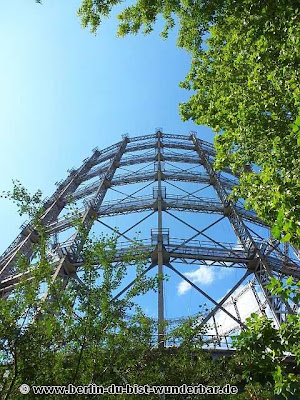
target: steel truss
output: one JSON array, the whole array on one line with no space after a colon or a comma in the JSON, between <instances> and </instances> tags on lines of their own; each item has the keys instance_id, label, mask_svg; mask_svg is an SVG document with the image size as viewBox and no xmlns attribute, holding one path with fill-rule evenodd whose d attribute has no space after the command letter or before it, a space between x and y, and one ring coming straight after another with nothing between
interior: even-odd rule
<instances>
[{"instance_id":1,"label":"steel truss","mask_svg":"<svg viewBox=\"0 0 300 400\"><path fill-rule=\"evenodd\" d=\"M139 245L139 251L148 254L150 264L145 273L156 268L161 276L168 270L179 276L211 302L214 307L203 317L201 325L213 321L216 337L221 341L215 318L220 309L227 314L242 328L243 323L237 301L232 297L242 283L252 275L256 280L265 299L259 295L252 280L247 287L251 289L260 312L265 312L267 306L273 314L274 320L279 326L290 313L296 312L298 306L289 301L285 302L270 293L267 287L272 275L283 279L288 276L300 279L300 256L287 245L284 251L276 241L260 237L255 231L255 227L269 228L257 216L254 211L245 210L240 202L234 203L229 197L230 192L239 179L228 169L217 173L213 167L215 152L212 144L199 139L193 131L189 136L163 133L158 129L155 134L133 137L125 135L121 141L103 150L95 148L91 157L87 158L78 169L72 168L65 180L56 183L57 188L53 195L43 201L44 210L40 221L52 238L72 228L74 218L65 212L70 200L82 203L77 215L88 233L96 223L114 232L120 237L116 251L115 262L120 262L130 250L132 240L127 234L147 219L156 215L157 219L150 236ZM177 264L192 265L221 266L227 268L244 268L245 273L220 301L216 301L178 269ZM0 292L3 298L7 297L18 283L21 275L17 275L15 266L18 255L22 254L29 259L33 258L34 245L39 239L38 232L29 221L21 226L21 232L0 258ZM56 241L53 250L53 280L59 275L68 279L75 276L82 263L81 251L84 243L81 235L76 231L66 240ZM207 231L224 219L229 221L239 243L231 244L214 240ZM105 218L143 212L141 219L122 232L105 222ZM168 227L164 226L164 216L174 219L194 232L192 236L182 239L170 236ZM158 292L158 336L161 347L165 344L163 323L165 319L164 300L164 283L161 279ZM187 213L219 215L217 220L200 229L189 223L185 217ZM214 190L215 198L201 196L201 191L208 187ZM146 185L130 194L121 191L140 184ZM197 191L183 189L183 183L197 185ZM115 296L119 297L134 284L134 279ZM109 199L108 194L114 192L120 196L116 199ZM167 193L167 187L175 188L177 194ZM235 313L228 311L229 300L234 307ZM22 275L30 279L30 270ZM149 194L141 193L147 189Z\"/></svg>"}]
</instances>

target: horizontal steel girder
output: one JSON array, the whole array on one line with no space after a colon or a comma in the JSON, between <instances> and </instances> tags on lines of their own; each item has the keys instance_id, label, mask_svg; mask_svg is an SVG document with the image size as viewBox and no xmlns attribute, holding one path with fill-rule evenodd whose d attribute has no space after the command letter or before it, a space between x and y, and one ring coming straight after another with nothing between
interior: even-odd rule
<instances>
[{"instance_id":1,"label":"horizontal steel girder","mask_svg":"<svg viewBox=\"0 0 300 400\"><path fill-rule=\"evenodd\" d=\"M201 260L211 262L215 264L218 263L222 266L238 267L243 266L252 270L255 260L247 256L247 252L240 248L236 248L236 245L228 243L220 243L220 247L209 242L194 241L190 244L183 244L184 239L170 239L168 244L164 244L164 260L167 265L171 257L178 262L185 260ZM290 276L300 279L300 265L285 263L277 258L271 256L267 257L268 263L274 272L279 273ZM23 274L8 276L0 282L0 293L9 292L18 283L21 278L31 279L30 270ZM147 255L155 265L156 259L156 245L151 243L150 239L142 241L144 243L134 247L135 251ZM120 262L124 257L132 252L132 242L120 242L117 247L114 262ZM67 247L60 247L62 252L67 255L71 250ZM78 260L77 267L80 267L83 261Z\"/></svg>"},{"instance_id":2,"label":"horizontal steel girder","mask_svg":"<svg viewBox=\"0 0 300 400\"><path fill-rule=\"evenodd\" d=\"M119 164L120 167L132 165L136 165L144 163L155 163L155 154L153 153L152 155L146 154L136 155L122 158ZM198 156L182 155L171 154L173 155L163 155L163 161L183 163L200 165ZM82 183L83 182L93 178L93 177L100 176L108 169L109 163L106 163L102 165L97 165L86 174L81 175L80 179ZM232 180L236 185L238 182L234 177L234 176L229 168L226 168L222 171L232 175Z\"/></svg>"},{"instance_id":3,"label":"horizontal steel girder","mask_svg":"<svg viewBox=\"0 0 300 400\"><path fill-rule=\"evenodd\" d=\"M184 239L172 239L170 238L168 242L164 244L164 255L167 264L170 258L188 260L202 260L223 263L223 265L230 264L230 267L243 265L251 270L254 270L256 264L256 260L248 256L246 251L241 248L241 246L237 247L236 244L224 243L215 244L211 242L196 241L194 240L189 243L184 244ZM275 257L267 256L268 262L273 271L287 275L291 275L297 278L300 278L300 264L287 263ZM134 247L134 251L146 254L153 259L155 259L156 248L156 244L151 242L151 239L140 241L143 243ZM121 242L117 245L115 261L121 261L123 257L132 251L132 243L128 241L129 242ZM258 241L256 245L260 246L261 245Z\"/></svg>"},{"instance_id":4,"label":"horizontal steel girder","mask_svg":"<svg viewBox=\"0 0 300 400\"><path fill-rule=\"evenodd\" d=\"M164 201L164 210L172 210L196 212L202 212L222 214L226 211L223 206L218 200L207 198L200 198L196 199L192 197L167 195ZM145 196L141 197L137 197L133 199L126 199L126 201L118 200L103 203L99 209L97 214L99 219L102 215L106 217L122 214L126 214L149 210L156 210L156 200L151 196ZM68 217L63 217L48 225L48 232L51 233L59 232L67 229L72 226L72 218L67 216ZM241 207L236 207L242 217L247 220L257 224L262 224L262 222L257 218L255 213L244 209ZM84 208L78 211L79 216L84 212Z\"/></svg>"},{"instance_id":5,"label":"horizontal steel girder","mask_svg":"<svg viewBox=\"0 0 300 400\"><path fill-rule=\"evenodd\" d=\"M134 143L127 146L125 153L129 153L138 151L142 150L151 149L155 148L156 144L156 140L146 141L145 143L141 142L137 144ZM118 144L110 147L111 148L105 149L103 150L97 160L97 164L103 163L104 162L114 157L116 154L118 148L119 142ZM175 142L172 142L164 144L164 147L168 148L172 148L184 150L194 150L194 148L193 144L181 143ZM210 154L214 156L215 154L214 150L210 150Z\"/></svg>"},{"instance_id":6,"label":"horizontal steel girder","mask_svg":"<svg viewBox=\"0 0 300 400\"><path fill-rule=\"evenodd\" d=\"M188 182L209 184L211 183L209 175L202 173L197 173L187 172L175 170L168 170L162 174L162 180L167 181L175 181ZM128 184L131 184L148 181L155 181L156 177L156 173L152 170L147 170L145 171L132 173L115 176L111 182L111 186L120 186ZM99 184L98 179L97 181L87 184L84 186L79 188L72 196L72 200L77 200L94 193L97 188ZM230 190L232 189L236 182L233 180L223 177L220 178L225 187Z\"/></svg>"},{"instance_id":7,"label":"horizontal steel girder","mask_svg":"<svg viewBox=\"0 0 300 400\"><path fill-rule=\"evenodd\" d=\"M224 263L234 267L233 262L237 266L243 264L252 270L255 266L256 260L248 256L246 251L236 247L236 245L227 243L220 243L220 247L209 242L193 241L193 243L182 244L185 240L174 239L170 239L168 244L164 244L164 256L166 260L171 258L178 259L206 260L207 261ZM291 275L300 279L300 264L298 265L291 263L285 263L277 258L269 256L267 256L268 262L273 271L279 272L286 275ZM146 241L142 241L142 245L135 248L135 251L151 255L152 260L155 259L156 245L151 243L151 239ZM130 252L131 242L124 242L117 246L116 258L115 261L120 261L122 257Z\"/></svg>"}]
</instances>

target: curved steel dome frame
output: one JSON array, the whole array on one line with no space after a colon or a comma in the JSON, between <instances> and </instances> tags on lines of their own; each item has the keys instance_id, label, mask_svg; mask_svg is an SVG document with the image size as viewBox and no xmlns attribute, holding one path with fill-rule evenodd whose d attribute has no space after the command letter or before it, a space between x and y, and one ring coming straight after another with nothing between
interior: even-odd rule
<instances>
[{"instance_id":1,"label":"curved steel dome frame","mask_svg":"<svg viewBox=\"0 0 300 400\"><path fill-rule=\"evenodd\" d=\"M80 255L83 245L81 237L76 231L65 240L58 240L58 236L63 232L68 232L72 223L65 213L69 197L83 206L79 209L80 219L89 232L96 220L106 229L115 232L121 240L117 249L116 258L121 258L130 247L132 240L128 233L151 216L155 218L156 224L151 231L151 235L140 247L149 254L149 266L144 273L156 268L162 276L167 268L204 296L213 306L203 319L202 325L210 321L214 322L216 335L218 335L215 316L220 310L232 318L238 326L244 326L239 312L234 294L241 284L251 276L253 277L248 286L253 291L259 310L263 313L268 308L275 322L279 325L285 320L287 314L296 312L297 306L290 301L286 302L270 293L267 286L272 276L282 279L292 275L295 279L300 279L300 264L298 251L287 244L283 245L270 238L262 237L255 232L255 226L269 230L253 211L245 210L241 201L234 203L229 197L232 187L239 181L229 168L219 172L214 170L213 165L215 151L212 144L198 138L195 132L191 132L189 136L163 133L159 128L155 134L133 137L124 134L121 141L103 150L95 148L91 157L85 159L79 168L70 170L67 179L57 183L57 188L53 195L43 201L44 212L41 218L41 222L55 242L54 252L56 261L53 274L54 279L61 274L68 279L74 276L74 272L82 262ZM179 262L194 266L198 265L234 267L244 268L244 273L238 281L231 286L221 301L216 301L175 265ZM21 232L0 258L0 289L2 297L7 297L18 283L20 276L15 273L17 254L23 254L29 258L33 256L33 244L36 240L36 231L30 222L22 225ZM234 245L213 239L207 231L225 219L229 222L237 239L238 245ZM148 213L122 231L105 222L105 218L146 212ZM180 240L171 236L163 221L165 215L190 229L194 234ZM164 283L162 279L157 296L158 334L162 344L165 331L161 322L165 321L164 304ZM185 212L218 215L217 219L200 228L185 218ZM199 197L199 192L208 187L214 190L215 198ZM147 183L137 190L129 189L129 193L123 193L119 188L124 187L130 188L142 183ZM179 185L183 182L189 185L196 185L197 190L191 192L190 186L184 189ZM134 279L115 296L120 296L134 284ZM166 182L179 192L171 194L167 193ZM110 191L124 197L107 200ZM152 194L140 195L142 191L152 186ZM236 313L224 306L231 300ZM258 283L262 296L258 295L254 282ZM200 237L206 239L195 241Z\"/></svg>"}]
</instances>

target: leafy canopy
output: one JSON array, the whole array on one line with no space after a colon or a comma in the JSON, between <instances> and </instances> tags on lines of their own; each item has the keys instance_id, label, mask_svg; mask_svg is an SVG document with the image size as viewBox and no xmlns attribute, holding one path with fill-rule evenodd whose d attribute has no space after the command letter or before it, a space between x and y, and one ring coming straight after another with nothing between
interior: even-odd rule
<instances>
[{"instance_id":1,"label":"leafy canopy","mask_svg":"<svg viewBox=\"0 0 300 400\"><path fill-rule=\"evenodd\" d=\"M246 207L254 208L258 215L271 226L274 237L300 246L300 184L299 149L300 145L299 94L299 51L300 45L299 8L294 0L267 0L254 2L250 0L138 0L122 10L118 16L119 22L118 35L123 36L129 33L136 34L141 30L146 34L151 32L158 18L162 17L166 23L161 36L167 37L169 31L177 23L179 28L178 45L192 54L191 70L180 86L193 92L188 102L179 105L183 120L193 119L194 123L208 125L216 132L215 145L217 156L215 166L219 169L229 166L240 175L240 183L233 195L246 199ZM120 4L121 0L83 0L78 12L84 27L89 26L94 34L104 18L108 17L113 7ZM253 165L252 172L243 172L244 165Z\"/></svg>"},{"instance_id":2,"label":"leafy canopy","mask_svg":"<svg viewBox=\"0 0 300 400\"><path fill-rule=\"evenodd\" d=\"M274 328L271 321L264 315L259 316L254 314L245 322L248 329L243 331L237 338L235 343L243 365L243 376L247 382L273 382L273 386L274 394L281 395L286 399L291 395L300 396L300 345L299 341L300 333L300 314L287 315L285 322L281 325L279 329ZM279 295L286 301L292 298L296 305L300 303L300 282L296 283L290 276L284 284L273 278L268 288L275 294Z\"/></svg>"}]
</instances>

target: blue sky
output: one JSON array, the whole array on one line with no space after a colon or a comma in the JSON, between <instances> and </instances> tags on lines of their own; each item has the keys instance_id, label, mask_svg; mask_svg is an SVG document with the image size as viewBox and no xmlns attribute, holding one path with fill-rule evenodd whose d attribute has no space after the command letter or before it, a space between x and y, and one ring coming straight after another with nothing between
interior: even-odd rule
<instances>
[{"instance_id":1,"label":"blue sky","mask_svg":"<svg viewBox=\"0 0 300 400\"><path fill-rule=\"evenodd\" d=\"M82 28L76 14L80 1L45 0L41 6L32 0L25 1L18 0L10 2L0 2L0 44L1 52L0 75L0 107L1 111L0 126L1 143L0 152L0 168L1 172L0 191L10 189L12 179L18 179L32 191L42 189L46 196L53 192L55 182L65 177L67 168L79 165L83 159L91 154L91 149L97 146L103 148L119 140L122 134L127 132L133 136L154 132L156 127L163 127L166 133L187 133L191 130L197 130L204 139L212 141L213 136L210 129L196 126L191 122L181 122L178 110L178 103L189 98L189 92L179 88L178 84L189 70L190 56L176 46L176 33L172 34L166 42L159 37L160 25L155 33L146 37L142 35L116 39L117 20L113 17L105 21L96 37ZM15 208L7 202L1 200L0 215L2 226L0 233L0 251L4 250L15 236L22 221L15 213Z\"/></svg>"},{"instance_id":2,"label":"blue sky","mask_svg":"<svg viewBox=\"0 0 300 400\"><path fill-rule=\"evenodd\" d=\"M0 161L1 178L0 191L11 189L11 179L18 179L31 191L42 190L45 196L51 195L55 188L54 183L66 177L67 169L79 166L84 158L90 156L94 147L104 148L120 140L122 134L127 133L131 136L154 133L156 127L162 127L165 133L188 134L190 130L197 131L200 138L212 142L213 134L209 128L197 126L191 122L182 122L179 115L178 104L188 99L190 94L177 86L189 70L190 56L176 46L176 31L165 42L158 36L162 25L158 24L157 31L146 37L139 35L116 39L117 22L114 17L105 21L96 37L82 28L76 14L80 1L44 0L44 5L37 5L34 0L1 2L0 9L0 44L1 52L0 75L0 130L1 134ZM0 199L0 252L4 251L18 233L19 227L24 220L17 215L15 205ZM170 315L181 315L184 310L192 314L195 310L195 294L188 290L188 295L180 297L180 307L170 306ZM199 281L210 280L210 293L218 298L225 294L224 276L216 277L216 273ZM233 272L228 279L233 283L240 277L240 272ZM177 279L173 287L177 287L181 280ZM173 290L171 297L177 293Z\"/></svg>"}]
</instances>

